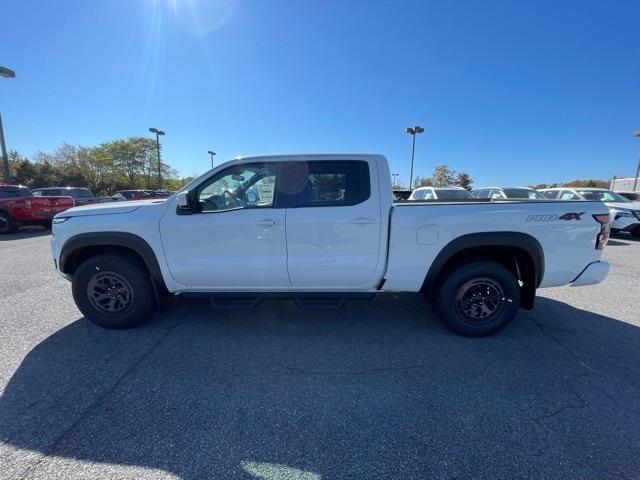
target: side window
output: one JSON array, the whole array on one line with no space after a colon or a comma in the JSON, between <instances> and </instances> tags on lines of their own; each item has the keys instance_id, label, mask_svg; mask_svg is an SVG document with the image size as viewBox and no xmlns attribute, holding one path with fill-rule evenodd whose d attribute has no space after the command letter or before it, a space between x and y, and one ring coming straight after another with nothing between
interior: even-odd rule
<instances>
[{"instance_id":1,"label":"side window","mask_svg":"<svg viewBox=\"0 0 640 480\"><path fill-rule=\"evenodd\" d=\"M556 199L557 197L558 192L553 190L551 191L546 191L540 192L541 194L547 198L552 199Z\"/></svg>"},{"instance_id":2,"label":"side window","mask_svg":"<svg viewBox=\"0 0 640 480\"><path fill-rule=\"evenodd\" d=\"M33 196L38 196L38 197L42 196L42 191L34 191L32 192Z\"/></svg>"},{"instance_id":3,"label":"side window","mask_svg":"<svg viewBox=\"0 0 640 480\"><path fill-rule=\"evenodd\" d=\"M370 179L368 162L363 161L312 161L307 163L308 169L308 179L305 186L299 194L297 205L303 207L348 206L359 204L367 200L370 196Z\"/></svg>"},{"instance_id":4,"label":"side window","mask_svg":"<svg viewBox=\"0 0 640 480\"><path fill-rule=\"evenodd\" d=\"M579 200L580 198L579 196L568 190L563 190L560 196L561 201L562 200Z\"/></svg>"},{"instance_id":5,"label":"side window","mask_svg":"<svg viewBox=\"0 0 640 480\"><path fill-rule=\"evenodd\" d=\"M275 187L278 165L274 163L255 163L228 167L215 175L198 188L198 209L202 212L217 212L247 208L268 208L274 206L275 192Z\"/></svg>"},{"instance_id":6,"label":"side window","mask_svg":"<svg viewBox=\"0 0 640 480\"><path fill-rule=\"evenodd\" d=\"M481 189L474 192L472 193L475 193L476 198L484 199L489 198L489 190L485 189Z\"/></svg>"},{"instance_id":7,"label":"side window","mask_svg":"<svg viewBox=\"0 0 640 480\"><path fill-rule=\"evenodd\" d=\"M424 193L423 199L429 200L433 200L435 198L432 191L428 190L425 190Z\"/></svg>"},{"instance_id":8,"label":"side window","mask_svg":"<svg viewBox=\"0 0 640 480\"><path fill-rule=\"evenodd\" d=\"M414 195L413 199L417 200L421 200L424 199L427 192L426 190L417 190Z\"/></svg>"},{"instance_id":9,"label":"side window","mask_svg":"<svg viewBox=\"0 0 640 480\"><path fill-rule=\"evenodd\" d=\"M502 194L500 190L491 190L490 198L493 199L502 199Z\"/></svg>"}]
</instances>

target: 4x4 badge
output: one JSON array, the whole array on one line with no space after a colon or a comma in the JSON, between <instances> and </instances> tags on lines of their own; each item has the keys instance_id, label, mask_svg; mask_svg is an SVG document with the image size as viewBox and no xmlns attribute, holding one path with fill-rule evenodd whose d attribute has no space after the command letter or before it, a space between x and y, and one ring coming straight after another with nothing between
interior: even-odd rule
<instances>
[{"instance_id":1,"label":"4x4 badge","mask_svg":"<svg viewBox=\"0 0 640 480\"><path fill-rule=\"evenodd\" d=\"M575 213L573 212L569 213L566 213L558 217L560 219L569 221L572 220L580 220L582 215L586 212Z\"/></svg>"}]
</instances>

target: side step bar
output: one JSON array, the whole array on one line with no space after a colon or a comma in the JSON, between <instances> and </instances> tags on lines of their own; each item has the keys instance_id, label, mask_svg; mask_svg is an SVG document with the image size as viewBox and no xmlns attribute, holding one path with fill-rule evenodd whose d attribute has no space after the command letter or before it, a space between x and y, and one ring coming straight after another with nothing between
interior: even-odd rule
<instances>
[{"instance_id":1,"label":"side step bar","mask_svg":"<svg viewBox=\"0 0 640 480\"><path fill-rule=\"evenodd\" d=\"M321 292L317 293L312 293L279 292L269 293L258 292L254 293L248 292L218 292L214 293L196 292L186 292L179 295L184 298L193 298L208 299L213 309L250 309L255 307L265 300L272 299L284 299L293 300L299 308L303 310L310 309L337 309L342 307L348 300L357 299L370 299L374 297L376 293L346 293L342 292L330 293Z\"/></svg>"}]
</instances>

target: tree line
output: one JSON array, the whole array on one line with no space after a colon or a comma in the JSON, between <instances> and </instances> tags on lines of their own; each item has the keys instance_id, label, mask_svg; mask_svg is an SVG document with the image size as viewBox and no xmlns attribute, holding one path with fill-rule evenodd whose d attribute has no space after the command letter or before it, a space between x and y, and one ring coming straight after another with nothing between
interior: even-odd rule
<instances>
[{"instance_id":1,"label":"tree line","mask_svg":"<svg viewBox=\"0 0 640 480\"><path fill-rule=\"evenodd\" d=\"M465 172L456 172L450 168L447 164L436 165L431 177L416 177L413 182L413 188L428 186L438 187L455 186L459 186L468 190L472 190L473 181L469 174ZM544 183L529 186L536 189L561 187L578 188L609 188L610 184L609 180L595 179L576 179L568 182ZM398 186L399 190L404 187Z\"/></svg>"},{"instance_id":2,"label":"tree line","mask_svg":"<svg viewBox=\"0 0 640 480\"><path fill-rule=\"evenodd\" d=\"M464 172L456 172L450 168L447 164L442 164L436 166L431 177L416 177L413 183L413 188L428 186L437 187L457 186L462 187L468 190L471 190L473 181L468 173Z\"/></svg>"},{"instance_id":3,"label":"tree line","mask_svg":"<svg viewBox=\"0 0 640 480\"><path fill-rule=\"evenodd\" d=\"M108 195L118 190L135 189L158 190L158 168L156 144L155 140L143 137L131 137L129 138L112 140L93 147L64 144L51 153L39 152L30 159L23 156L15 149L8 152L11 183L24 185L32 188L58 186L88 187L97 195ZM178 172L163 161L161 167L163 189L175 191L191 179L180 179Z\"/></svg>"}]
</instances>

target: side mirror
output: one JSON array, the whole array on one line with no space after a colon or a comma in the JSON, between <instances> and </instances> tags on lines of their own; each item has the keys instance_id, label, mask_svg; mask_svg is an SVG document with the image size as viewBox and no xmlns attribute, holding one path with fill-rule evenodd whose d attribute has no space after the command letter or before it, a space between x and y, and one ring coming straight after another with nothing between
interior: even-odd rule
<instances>
[{"instance_id":1,"label":"side mirror","mask_svg":"<svg viewBox=\"0 0 640 480\"><path fill-rule=\"evenodd\" d=\"M190 198L189 191L183 191L178 193L176 197L177 207L177 214L191 214L192 212L190 202Z\"/></svg>"}]
</instances>

